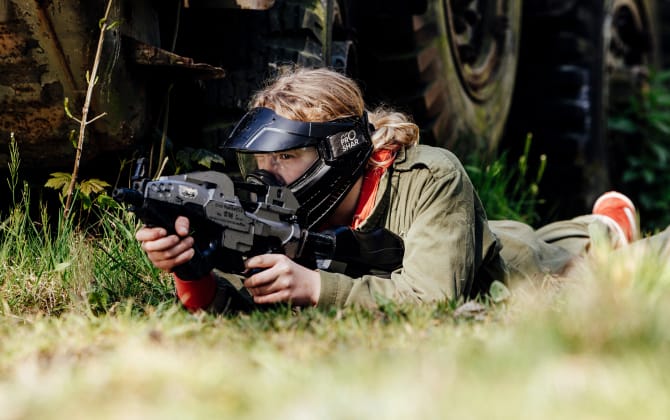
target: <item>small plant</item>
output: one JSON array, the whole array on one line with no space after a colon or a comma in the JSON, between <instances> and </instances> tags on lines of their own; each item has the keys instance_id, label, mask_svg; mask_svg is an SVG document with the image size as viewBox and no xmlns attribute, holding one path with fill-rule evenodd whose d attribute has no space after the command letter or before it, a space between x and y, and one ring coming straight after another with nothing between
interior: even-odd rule
<instances>
[{"instance_id":1,"label":"small plant","mask_svg":"<svg viewBox=\"0 0 670 420\"><path fill-rule=\"evenodd\" d=\"M180 169L184 171L190 171L197 168L205 168L212 169L216 166L225 166L225 161L221 156L206 149L200 148L196 149L188 147L184 147L177 152L176 156L176 160L180 165Z\"/></svg>"},{"instance_id":2,"label":"small plant","mask_svg":"<svg viewBox=\"0 0 670 420\"><path fill-rule=\"evenodd\" d=\"M175 302L171 276L162 272L151 264L134 235L138 227L137 222L132 214L116 206L104 207L96 206L95 210L100 212L98 225L94 227L96 232L90 239L93 249L91 254L93 271L92 281L87 290L87 300L90 310L96 314L108 312L120 304L126 304L139 311L148 306L154 307Z\"/></svg>"},{"instance_id":3,"label":"small plant","mask_svg":"<svg viewBox=\"0 0 670 420\"><path fill-rule=\"evenodd\" d=\"M100 61L106 31L112 29L119 24L117 22L109 23L108 20L113 0L109 0L106 9L104 17L100 20L100 33L96 53L91 71L86 73L86 78L88 85L81 117L77 119L70 111L68 105L69 99L65 97L64 104L64 108L67 115L79 123L78 140L76 144L76 154L73 169L67 187L64 191L65 198L64 211L65 218L69 216L71 209L73 200L77 189L81 190L83 185L77 183L77 179L82 155L86 131L86 127L98 119L103 117L107 114L105 112L90 119L88 117L89 110L94 88L98 80L97 75L98 68ZM60 180L53 181L58 184L62 183L63 177L59 175Z\"/></svg>"},{"instance_id":4,"label":"small plant","mask_svg":"<svg viewBox=\"0 0 670 420\"><path fill-rule=\"evenodd\" d=\"M73 217L66 217L63 209L55 216L47 211L46 206L40 203L37 210L30 207L34 204L27 183L21 184L19 174L20 155L13 135L9 144L10 154L8 185L12 195L12 201L8 214L0 220L0 315L19 314L59 315L65 313L104 313L122 306L133 312L172 303L173 289L171 280L150 264L133 235L138 226L132 214L122 210L110 197L102 193L104 186L90 180L82 182L77 189L80 198L75 200L95 216L96 223L90 223L85 227L75 225ZM69 174L63 174L61 178L53 177L51 186L66 191ZM60 180L58 185L53 179ZM37 213L38 217L30 216Z\"/></svg>"},{"instance_id":5,"label":"small plant","mask_svg":"<svg viewBox=\"0 0 670 420\"><path fill-rule=\"evenodd\" d=\"M476 156L467 161L465 167L485 208L489 220L511 219L531 224L539 220L537 205L541 203L538 186L543 176L546 165L546 156L541 156L538 168L533 178L529 179L529 155L532 137L529 133L526 139L523 155L518 158L516 166L510 166L507 151L503 152L490 163L482 161Z\"/></svg>"},{"instance_id":6,"label":"small plant","mask_svg":"<svg viewBox=\"0 0 670 420\"><path fill-rule=\"evenodd\" d=\"M650 75L649 87L638 96L632 97L628 106L618 115L609 120L609 128L616 134L615 155L622 157L623 165L619 170L620 174L619 188L633 199L638 206L645 227L654 230L666 227L670 222L670 172L667 168L670 164L670 70Z\"/></svg>"},{"instance_id":7,"label":"small plant","mask_svg":"<svg viewBox=\"0 0 670 420\"><path fill-rule=\"evenodd\" d=\"M76 234L69 219L60 216L54 230L45 207L40 206L38 221L32 218L30 190L25 182L20 186L18 173L20 161L15 139L13 135L10 141L9 184L13 200L8 215L0 224L0 301L4 312L14 313L19 312L27 313L36 312L50 314L59 313L73 308L73 303L82 292L80 279L85 277L85 265L73 265L73 261L82 256L81 237Z\"/></svg>"},{"instance_id":8,"label":"small plant","mask_svg":"<svg viewBox=\"0 0 670 420\"><path fill-rule=\"evenodd\" d=\"M83 210L90 210L96 200L100 205L110 199L105 193L105 189L111 186L105 181L98 179L89 179L79 182L75 182L74 198L70 201L75 202L80 200ZM61 190L60 195L61 201L66 199L72 184L72 175L64 172L55 172L51 174L51 178L46 182L45 186L52 189ZM72 203L69 208L72 212Z\"/></svg>"},{"instance_id":9,"label":"small plant","mask_svg":"<svg viewBox=\"0 0 670 420\"><path fill-rule=\"evenodd\" d=\"M8 163L9 174L10 178L7 180L12 199L12 204L15 205L16 203L16 190L18 183L18 171L20 163L20 158L17 143L13 131L10 135L9 151L9 155L10 159Z\"/></svg>"}]
</instances>

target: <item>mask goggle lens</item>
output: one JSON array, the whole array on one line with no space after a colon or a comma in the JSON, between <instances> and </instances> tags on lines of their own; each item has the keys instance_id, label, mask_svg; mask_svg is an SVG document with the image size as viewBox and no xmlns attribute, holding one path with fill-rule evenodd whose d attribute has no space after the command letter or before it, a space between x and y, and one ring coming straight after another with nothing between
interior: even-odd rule
<instances>
[{"instance_id":1,"label":"mask goggle lens","mask_svg":"<svg viewBox=\"0 0 670 420\"><path fill-rule=\"evenodd\" d=\"M319 154L316 147L311 146L275 152L263 153L246 153L238 152L237 156L242 176L245 178L251 173L255 171L262 170L269 172L274 176L280 185L289 185L301 176L319 160Z\"/></svg>"}]
</instances>

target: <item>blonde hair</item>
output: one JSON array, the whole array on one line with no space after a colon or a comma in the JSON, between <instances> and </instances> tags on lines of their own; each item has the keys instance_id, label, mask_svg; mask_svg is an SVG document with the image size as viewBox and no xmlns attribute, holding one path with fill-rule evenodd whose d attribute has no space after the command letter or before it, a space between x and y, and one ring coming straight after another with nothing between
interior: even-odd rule
<instances>
[{"instance_id":1,"label":"blonde hair","mask_svg":"<svg viewBox=\"0 0 670 420\"><path fill-rule=\"evenodd\" d=\"M362 93L356 82L346 76L335 71L324 68L310 69L304 67L285 70L252 98L250 107L264 107L272 109L283 117L298 121L321 122L355 116L362 117L365 107ZM401 148L417 144L419 139L419 128L408 115L383 106L368 112L368 119L376 129L372 134L372 140L375 150L384 149L396 152ZM370 163L381 164L373 161Z\"/></svg>"}]
</instances>

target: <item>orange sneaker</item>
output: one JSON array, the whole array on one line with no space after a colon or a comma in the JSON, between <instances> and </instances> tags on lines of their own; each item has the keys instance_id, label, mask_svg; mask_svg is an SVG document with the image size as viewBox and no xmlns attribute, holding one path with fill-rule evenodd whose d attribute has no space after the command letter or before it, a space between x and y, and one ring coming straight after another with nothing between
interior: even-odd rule
<instances>
[{"instance_id":1,"label":"orange sneaker","mask_svg":"<svg viewBox=\"0 0 670 420\"><path fill-rule=\"evenodd\" d=\"M592 214L604 216L608 219L610 225L618 232L626 244L638 239L639 233L636 209L632 201L625 195L615 191L610 191L601 195L596 201L593 207Z\"/></svg>"}]
</instances>

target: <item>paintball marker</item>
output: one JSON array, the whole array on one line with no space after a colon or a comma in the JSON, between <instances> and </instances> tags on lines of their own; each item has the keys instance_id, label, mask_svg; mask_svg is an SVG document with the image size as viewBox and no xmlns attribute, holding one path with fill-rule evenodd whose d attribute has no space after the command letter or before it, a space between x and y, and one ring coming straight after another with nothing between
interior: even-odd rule
<instances>
[{"instance_id":1,"label":"paintball marker","mask_svg":"<svg viewBox=\"0 0 670 420\"><path fill-rule=\"evenodd\" d=\"M114 199L125 205L146 225L163 227L173 235L176 217L185 216L190 220L190 234L194 239L194 257L188 262L175 268L174 272L184 280L197 280L215 268L226 272L243 273L245 269L243 262L245 258L265 253L281 253L307 267L339 272L356 277L364 274L387 275L402 265L404 245L400 237L385 229L378 229L367 232L355 231L345 226L317 233L301 229L297 222L298 201L289 188L251 182L234 182L226 173L207 171L160 177L155 180L146 179L142 162L137 163L131 188L118 188L113 193Z\"/></svg>"}]
</instances>

